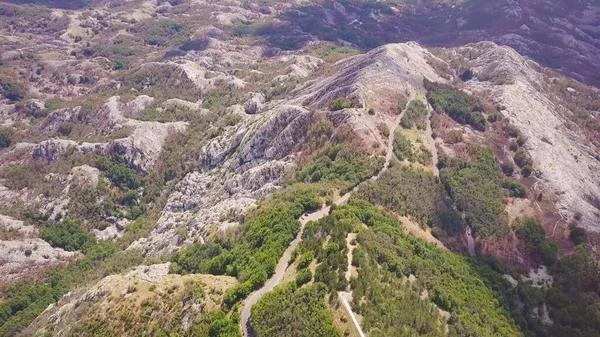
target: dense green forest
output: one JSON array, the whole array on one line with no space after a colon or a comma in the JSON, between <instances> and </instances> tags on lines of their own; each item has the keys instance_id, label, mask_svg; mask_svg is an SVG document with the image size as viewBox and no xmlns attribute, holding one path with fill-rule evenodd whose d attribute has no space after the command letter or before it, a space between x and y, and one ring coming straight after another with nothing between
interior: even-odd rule
<instances>
[{"instance_id":1,"label":"dense green forest","mask_svg":"<svg viewBox=\"0 0 600 337\"><path fill-rule=\"evenodd\" d=\"M509 231L508 220L503 199L503 178L498 168L494 154L490 149L476 146L470 148L472 158L470 162L443 158L442 163L443 168L440 172L441 180L449 194L455 202L459 211L464 212L466 222L480 235L485 237L496 236L502 236Z\"/></svg>"},{"instance_id":2,"label":"dense green forest","mask_svg":"<svg viewBox=\"0 0 600 337\"><path fill-rule=\"evenodd\" d=\"M329 216L307 227L299 255L304 256L309 253L314 255L318 263L315 281L323 282L332 294L347 287L347 283L343 278L346 269L345 238L349 232L358 231L358 247L354 253L353 263L358 269L358 277L351 282L355 310L365 318L364 329L375 336L415 335L438 336L444 335L446 323L453 336L473 335L478 336L521 336L519 330L508 311L496 297L498 289L509 292L510 284L485 264L433 247L412 236L404 234L400 224L394 216L385 213L360 198L354 198L350 205L336 208ZM493 288L482 281L482 271L493 276ZM433 304L444 310L448 311L450 315L446 322ZM421 299L420 294L425 288L430 294L429 299ZM406 280L411 274L417 277L415 283L411 284ZM361 224L366 224L368 229L363 228Z\"/></svg>"},{"instance_id":3,"label":"dense green forest","mask_svg":"<svg viewBox=\"0 0 600 337\"><path fill-rule=\"evenodd\" d=\"M425 130L427 126L427 115L428 113L425 105L421 99L418 96L416 99L411 101L408 105L404 114L399 124L404 128L409 129L414 126L420 130Z\"/></svg>"},{"instance_id":4,"label":"dense green forest","mask_svg":"<svg viewBox=\"0 0 600 337\"><path fill-rule=\"evenodd\" d=\"M436 111L446 113L460 124L467 124L479 131L486 131L486 119L483 113L483 108L481 102L477 99L458 89L452 86L425 80L424 84L427 91L427 98L429 102Z\"/></svg>"},{"instance_id":5,"label":"dense green forest","mask_svg":"<svg viewBox=\"0 0 600 337\"><path fill-rule=\"evenodd\" d=\"M365 151L352 148L348 146L336 145L329 145L317 152L312 159L310 163L296 174L296 179L303 182L317 183L318 182L332 182L341 184L344 190L349 190L360 182L374 175L382 166L382 159L378 159L369 154Z\"/></svg>"},{"instance_id":6,"label":"dense green forest","mask_svg":"<svg viewBox=\"0 0 600 337\"><path fill-rule=\"evenodd\" d=\"M293 284L280 286L268 293L256 304L252 308L252 313L250 317L250 323L256 337L269 337L273 336L288 337L339 337L343 335L333 326L333 321L326 309L325 298L327 287L319 282L299 289Z\"/></svg>"},{"instance_id":7,"label":"dense green forest","mask_svg":"<svg viewBox=\"0 0 600 337\"><path fill-rule=\"evenodd\" d=\"M227 291L224 305L231 306L243 299L252 291L260 287L272 274L279 259L298 231L300 223L298 219L303 212L317 209L321 205L316 187L298 184L277 192L266 199L254 210L246 216L245 222L240 234L230 239L218 238L214 241L206 244L197 243L175 254L173 258L174 264L173 271L180 273L207 273L221 275L225 274L237 277L241 280L241 284Z\"/></svg>"},{"instance_id":8,"label":"dense green forest","mask_svg":"<svg viewBox=\"0 0 600 337\"><path fill-rule=\"evenodd\" d=\"M357 193L360 197L391 210L400 215L410 217L423 226L440 227L452 235L462 232L464 225L460 216L452 207L452 202L443 188L436 180L432 173L406 166L396 165L384 173L378 180L365 183Z\"/></svg>"}]
</instances>

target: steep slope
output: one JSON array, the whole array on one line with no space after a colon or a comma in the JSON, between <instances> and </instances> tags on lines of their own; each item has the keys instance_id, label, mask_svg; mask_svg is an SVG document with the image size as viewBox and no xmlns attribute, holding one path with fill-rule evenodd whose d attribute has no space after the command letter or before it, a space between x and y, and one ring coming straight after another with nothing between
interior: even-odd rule
<instances>
[{"instance_id":1,"label":"steep slope","mask_svg":"<svg viewBox=\"0 0 600 337\"><path fill-rule=\"evenodd\" d=\"M39 319L42 323L47 319L47 324L39 326L34 321L33 328L38 328L40 333L49 332L57 336L97 336L103 334L116 334L133 336L139 333L156 334L187 330L194 324L200 333L201 322L205 322L218 311L224 292L230 287L236 284L236 280L230 277L206 275L191 275L181 276L168 274L169 264L141 266L123 275L114 275L104 278L84 292L69 294L58 303L56 308L48 308Z\"/></svg>"},{"instance_id":2,"label":"steep slope","mask_svg":"<svg viewBox=\"0 0 600 337\"><path fill-rule=\"evenodd\" d=\"M597 7L582 1L364 1L271 1L134 0L91 3L65 11L62 1L35 6L0 3L0 273L0 335L50 335L65 336L162 335L239 337L251 323L262 336L309 333L297 325L318 321L310 331L317 335L352 335L348 328L368 335L597 336L600 328L597 252L600 235L600 114L600 91L541 66L546 64L577 79L593 82L598 71Z\"/></svg>"},{"instance_id":3,"label":"steep slope","mask_svg":"<svg viewBox=\"0 0 600 337\"><path fill-rule=\"evenodd\" d=\"M594 202L600 195L600 187L597 183L600 170L600 163L597 159L598 149L593 139L593 130L589 139L585 128L576 125L575 112L570 110L566 102L579 94L575 89L564 86L542 71L538 65L524 58L510 48L500 47L492 43L480 43L458 48L446 54L450 59L459 58L464 67L470 67L477 75L476 79L467 82L465 89L474 92L488 91L494 102L504 108L503 113L516 126L527 139L525 147L531 155L539 182L534 189L537 193L543 193L544 197L557 201L557 207L563 218L561 224L564 228L576 214L581 214L580 224L593 231L599 231L598 222L598 209ZM592 119L591 129L597 128L597 123ZM506 153L511 152L505 147Z\"/></svg>"}]
</instances>

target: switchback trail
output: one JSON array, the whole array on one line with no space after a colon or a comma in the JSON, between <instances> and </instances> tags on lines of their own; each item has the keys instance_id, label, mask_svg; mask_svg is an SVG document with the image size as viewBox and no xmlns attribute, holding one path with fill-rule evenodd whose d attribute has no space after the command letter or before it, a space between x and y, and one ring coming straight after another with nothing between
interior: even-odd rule
<instances>
[{"instance_id":1,"label":"switchback trail","mask_svg":"<svg viewBox=\"0 0 600 337\"><path fill-rule=\"evenodd\" d=\"M280 259L272 276L261 288L250 294L248 298L244 301L241 317L242 330L244 337L253 337L254 335L250 326L249 321L252 306L257 303L264 294L273 290L283 279L286 269L289 267L291 254L301 241L305 226L310 221L317 221L329 214L330 206L327 206L314 213L309 215L304 215L299 219L301 226L296 238L292 241ZM388 168L393 155L394 134L406 110L406 108L396 117L388 138L386 153L386 158L382 169L376 174L369 179L373 180L377 180ZM348 201L353 192L358 190L360 183L353 189L333 202L337 205L342 205ZM415 79L415 87L422 87L422 81ZM360 328L356 320L355 325ZM356 318L353 316L353 322ZM362 331L359 330L363 337ZM346 300L342 299L343 303Z\"/></svg>"}]
</instances>

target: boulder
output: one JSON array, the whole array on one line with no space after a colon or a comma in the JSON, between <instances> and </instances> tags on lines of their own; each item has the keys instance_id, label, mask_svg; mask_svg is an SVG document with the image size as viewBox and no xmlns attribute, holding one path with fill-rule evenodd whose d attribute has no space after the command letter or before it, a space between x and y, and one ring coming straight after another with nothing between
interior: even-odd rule
<instances>
[{"instance_id":1,"label":"boulder","mask_svg":"<svg viewBox=\"0 0 600 337\"><path fill-rule=\"evenodd\" d=\"M244 109L245 113L250 114L257 114L261 112L263 108L263 105L265 101L265 96L261 93L249 93L249 94L245 103L244 104Z\"/></svg>"}]
</instances>

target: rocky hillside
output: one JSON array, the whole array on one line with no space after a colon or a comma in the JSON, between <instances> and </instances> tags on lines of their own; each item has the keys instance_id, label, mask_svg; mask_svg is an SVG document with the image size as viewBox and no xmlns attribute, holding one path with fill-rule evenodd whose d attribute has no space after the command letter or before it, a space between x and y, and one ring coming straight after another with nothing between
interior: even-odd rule
<instances>
[{"instance_id":1,"label":"rocky hillside","mask_svg":"<svg viewBox=\"0 0 600 337\"><path fill-rule=\"evenodd\" d=\"M551 4L540 1L503 2L457 1L322 2L152 1L52 2L32 6L23 1L0 3L0 300L0 336L135 336L139 335L216 336L361 336L425 335L430 336L597 336L600 332L598 246L600 242L600 92L594 85L597 71L596 6L571 0Z\"/></svg>"}]
</instances>

